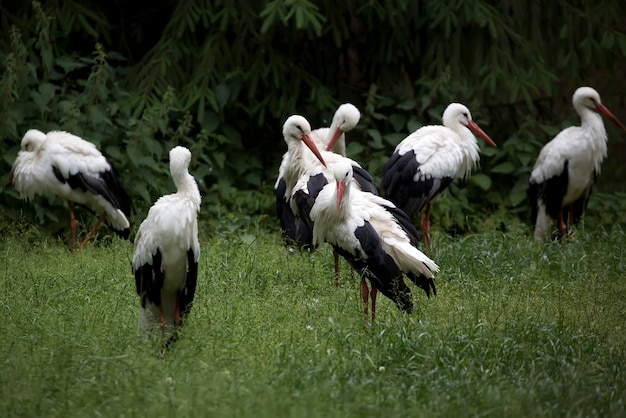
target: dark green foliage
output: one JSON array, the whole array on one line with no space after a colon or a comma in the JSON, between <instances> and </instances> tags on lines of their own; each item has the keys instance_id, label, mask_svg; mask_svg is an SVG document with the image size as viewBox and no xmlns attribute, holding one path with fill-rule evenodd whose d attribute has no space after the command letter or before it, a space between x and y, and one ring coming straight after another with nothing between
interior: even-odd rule
<instances>
[{"instance_id":1,"label":"dark green foliage","mask_svg":"<svg viewBox=\"0 0 626 418\"><path fill-rule=\"evenodd\" d=\"M570 104L572 91L580 85L593 85L619 117L626 118L617 106L623 101L623 81L615 76L626 63L626 35L621 24L626 11L626 2L565 1L545 2L426 1L344 2L293 0L256 2L211 0L151 2L62 1L1 4L0 58L2 63L0 85L0 173L7 176L26 129L65 129L94 142L108 155L119 170L140 217L157 196L173 191L168 176L167 153L176 144L189 146L195 156L191 170L200 183L204 213L219 217L225 212L273 213L272 190L280 158L285 149L281 134L282 122L292 113L304 114L314 127L327 126L338 103L351 101L363 112L360 126L348 136L348 155L364 164L378 181L383 165L398 141L423 124L439 123L445 106L456 100L467 105L480 125L498 143L498 149L483 148L482 166L467 183L455 182L434 208L434 224L459 232L470 230L485 213L500 212L525 218L529 212L525 198L528 176L541 146L564 126L578 122ZM0 201L11 217L19 207L37 214L40 219L63 219L65 209L59 205L52 212L43 201L20 205L11 186L0 195ZM594 205L593 195L590 209L608 210L616 204L608 197ZM605 191L624 190L623 183L612 182ZM610 176L611 157L598 181ZM609 126L609 137L618 138L618 131ZM624 146L612 140L608 148Z\"/></svg>"}]
</instances>

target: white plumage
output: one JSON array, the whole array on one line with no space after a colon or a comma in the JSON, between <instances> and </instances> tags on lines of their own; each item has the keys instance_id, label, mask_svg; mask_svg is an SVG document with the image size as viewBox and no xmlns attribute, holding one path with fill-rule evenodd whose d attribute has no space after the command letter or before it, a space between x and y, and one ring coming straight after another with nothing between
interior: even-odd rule
<instances>
[{"instance_id":1,"label":"white plumage","mask_svg":"<svg viewBox=\"0 0 626 418\"><path fill-rule=\"evenodd\" d=\"M68 201L72 232L72 246L76 238L76 224L72 202L85 206L101 217L82 243L82 248L98 226L104 219L123 237L128 238L130 224L128 219L130 215L131 205L129 197L121 185L116 171L107 158L91 143L79 137L63 131L52 131L46 134L38 130L32 129L25 133L21 143L21 149L12 168L10 179L15 186L21 198L32 200L38 195L58 196Z\"/></svg>"},{"instance_id":2,"label":"white plumage","mask_svg":"<svg viewBox=\"0 0 626 418\"><path fill-rule=\"evenodd\" d=\"M603 105L598 92L589 87L580 87L575 92L572 99L573 105L581 119L581 125L566 128L542 148L529 179L530 187L529 191L533 211L534 233L536 240L542 241L546 234L550 232L552 220L558 220L561 233L565 234L568 226L577 223L584 211L596 176L600 173L602 160L607 156L607 136L602 119L601 114L607 117L617 125L625 129L623 124Z\"/></svg>"},{"instance_id":3,"label":"white plumage","mask_svg":"<svg viewBox=\"0 0 626 418\"><path fill-rule=\"evenodd\" d=\"M316 244L327 242L361 274L363 279L368 278L372 284L372 314L375 314L375 293L377 289L395 302L400 309L409 312L413 309L409 289L403 281L402 274L407 274L412 281L429 295L436 292L433 273L439 270L437 264L421 252L416 246L418 234L405 213L397 208L393 203L376 195L353 188L352 183L353 166L349 160L345 159L333 166L333 181L329 183L320 191L310 212L310 216L313 221L313 239ZM366 285L363 289L363 301L367 303Z\"/></svg>"},{"instance_id":4,"label":"white plumage","mask_svg":"<svg viewBox=\"0 0 626 418\"><path fill-rule=\"evenodd\" d=\"M443 126L437 125L424 126L411 134L399 143L384 167L381 185L386 197L412 217L426 207L426 213L422 219L422 229L426 246L428 244L430 205L431 200L447 188L454 178L467 178L478 163L480 157L478 144L474 134L479 136L492 146L496 146L492 139L473 121L469 108L459 103L451 103L443 113Z\"/></svg>"},{"instance_id":5,"label":"white plumage","mask_svg":"<svg viewBox=\"0 0 626 418\"><path fill-rule=\"evenodd\" d=\"M187 172L192 153L186 148L178 146L170 150L170 171L177 190L176 193L160 197L150 209L146 218L142 223L135 238L135 249L132 261L132 266L136 281L136 289L141 301L139 315L139 329L142 334L148 334L156 328L160 328L163 335L166 339L173 335L175 329L181 325L182 317L189 312L195 293L200 253L198 234L197 215L200 209L201 197L195 179Z\"/></svg>"}]
</instances>

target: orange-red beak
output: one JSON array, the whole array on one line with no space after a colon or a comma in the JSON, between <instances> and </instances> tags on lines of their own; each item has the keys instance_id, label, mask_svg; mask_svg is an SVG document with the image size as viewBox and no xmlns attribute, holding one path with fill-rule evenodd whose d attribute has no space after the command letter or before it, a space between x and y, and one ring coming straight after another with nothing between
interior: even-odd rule
<instances>
[{"instance_id":1,"label":"orange-red beak","mask_svg":"<svg viewBox=\"0 0 626 418\"><path fill-rule=\"evenodd\" d=\"M470 130L475 134L480 137L486 142L490 145L494 147L498 147L497 146L493 140L477 125L474 121L470 120L467 125Z\"/></svg>"},{"instance_id":2,"label":"orange-red beak","mask_svg":"<svg viewBox=\"0 0 626 418\"><path fill-rule=\"evenodd\" d=\"M14 177L14 168L15 170L14 166L11 171L8 179L5 184L5 188L9 186L12 182Z\"/></svg>"},{"instance_id":3,"label":"orange-red beak","mask_svg":"<svg viewBox=\"0 0 626 418\"><path fill-rule=\"evenodd\" d=\"M346 185L346 183L344 182L339 181L338 183L337 181L337 198L336 211L336 215L338 218L340 211L340 207Z\"/></svg>"},{"instance_id":4,"label":"orange-red beak","mask_svg":"<svg viewBox=\"0 0 626 418\"><path fill-rule=\"evenodd\" d=\"M326 148L327 151L330 151L334 146L339 138L343 133L343 131L339 128L337 128L333 134L333 135L329 143Z\"/></svg>"},{"instance_id":5,"label":"orange-red beak","mask_svg":"<svg viewBox=\"0 0 626 418\"><path fill-rule=\"evenodd\" d=\"M621 123L617 117L612 114L604 105L600 103L596 106L596 110L601 114L606 117L618 126L625 130L626 130L626 127Z\"/></svg>"},{"instance_id":6,"label":"orange-red beak","mask_svg":"<svg viewBox=\"0 0 626 418\"><path fill-rule=\"evenodd\" d=\"M326 168L326 164L319 150L312 139L311 140L310 134L304 134L302 138L302 140L305 144L314 154L322 164Z\"/></svg>"}]
</instances>

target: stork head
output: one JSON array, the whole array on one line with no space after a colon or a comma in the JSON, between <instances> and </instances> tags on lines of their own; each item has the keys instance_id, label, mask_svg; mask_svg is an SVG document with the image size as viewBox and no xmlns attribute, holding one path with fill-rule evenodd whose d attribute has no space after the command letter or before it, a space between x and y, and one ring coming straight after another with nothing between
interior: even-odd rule
<instances>
[{"instance_id":1,"label":"stork head","mask_svg":"<svg viewBox=\"0 0 626 418\"><path fill-rule=\"evenodd\" d=\"M322 165L327 166L317 147L311 137L311 128L309 123L303 116L297 115L291 115L285 122L283 126L283 136L285 141L290 148L298 144L298 141L302 141L313 153L318 159Z\"/></svg>"},{"instance_id":2,"label":"stork head","mask_svg":"<svg viewBox=\"0 0 626 418\"><path fill-rule=\"evenodd\" d=\"M467 107L459 103L451 103L446 109L443 114L443 125L450 128L457 124L465 126L473 132L477 136L493 147L498 147L495 143L472 119L472 115Z\"/></svg>"},{"instance_id":3,"label":"stork head","mask_svg":"<svg viewBox=\"0 0 626 418\"><path fill-rule=\"evenodd\" d=\"M5 187L9 185L13 181L15 173L16 167L20 158L19 157L26 158L32 158L28 156L30 153L34 153L38 151L42 144L46 139L47 135L41 131L35 129L31 129L26 132L21 141L20 151L18 152L18 158L14 164L9 175L9 177L5 183Z\"/></svg>"},{"instance_id":4,"label":"stork head","mask_svg":"<svg viewBox=\"0 0 626 418\"><path fill-rule=\"evenodd\" d=\"M625 130L626 128L617 117L612 114L608 109L608 108L601 103L601 99L599 93L594 89L590 87L579 87L575 92L572 99L573 105L578 112L580 114L583 109L587 108L596 111L610 120L615 124Z\"/></svg>"},{"instance_id":5,"label":"stork head","mask_svg":"<svg viewBox=\"0 0 626 418\"><path fill-rule=\"evenodd\" d=\"M336 181L337 189L336 215L339 216L342 201L345 193L346 197L349 193L349 186L353 176L353 169L350 161L346 159L343 159L333 166L333 174Z\"/></svg>"},{"instance_id":6,"label":"stork head","mask_svg":"<svg viewBox=\"0 0 626 418\"><path fill-rule=\"evenodd\" d=\"M21 148L20 152L31 152L36 150L45 140L47 136L43 132L36 129L29 129L25 134L22 139L21 144Z\"/></svg>"},{"instance_id":7,"label":"stork head","mask_svg":"<svg viewBox=\"0 0 626 418\"><path fill-rule=\"evenodd\" d=\"M192 155L189 149L181 146L176 146L170 150L169 156L170 160L170 170L172 174L177 173L186 173L188 170Z\"/></svg>"},{"instance_id":8,"label":"stork head","mask_svg":"<svg viewBox=\"0 0 626 418\"><path fill-rule=\"evenodd\" d=\"M343 133L351 131L358 123L360 119L360 112L355 106L349 103L347 103L339 106L334 115L331 125L329 134L333 134L327 145L326 150L331 150Z\"/></svg>"}]
</instances>

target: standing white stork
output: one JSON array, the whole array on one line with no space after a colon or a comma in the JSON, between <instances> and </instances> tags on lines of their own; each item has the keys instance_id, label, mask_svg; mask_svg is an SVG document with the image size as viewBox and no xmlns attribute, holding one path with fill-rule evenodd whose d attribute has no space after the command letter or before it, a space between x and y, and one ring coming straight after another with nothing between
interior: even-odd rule
<instances>
[{"instance_id":1,"label":"standing white stork","mask_svg":"<svg viewBox=\"0 0 626 418\"><path fill-rule=\"evenodd\" d=\"M192 153L185 147L177 146L170 151L170 171L177 190L176 193L160 197L149 210L147 217L140 226L135 239L135 249L132 261L132 269L135 277L137 293L140 297L140 306L138 326L141 334L149 334L160 325L161 332L166 346L179 328L184 317L189 313L195 293L200 253L198 237L197 215L200 209L201 197L194 177L188 173L188 169Z\"/></svg>"},{"instance_id":2,"label":"standing white stork","mask_svg":"<svg viewBox=\"0 0 626 418\"><path fill-rule=\"evenodd\" d=\"M312 137L318 149L330 151L345 157L346 155L345 133L350 131L356 127L360 119L360 112L355 106L349 103L345 103L338 107L333 117L331 124L329 128L318 128L312 132Z\"/></svg>"},{"instance_id":3,"label":"standing white stork","mask_svg":"<svg viewBox=\"0 0 626 418\"><path fill-rule=\"evenodd\" d=\"M283 136L288 148L287 152L283 155L277 180L274 187L276 200L276 209L283 235L287 245L296 245L300 248L312 248L312 232L308 225L294 214L289 203L295 184L311 163L310 159L304 146L308 147L315 157L324 165L326 164L314 142L311 137L311 128L309 122L301 115L292 115L285 122L283 126Z\"/></svg>"},{"instance_id":4,"label":"standing white stork","mask_svg":"<svg viewBox=\"0 0 626 418\"><path fill-rule=\"evenodd\" d=\"M352 184L357 190L379 195L373 179L369 172L362 168L358 162L335 153L327 151L322 151L321 154L327 166L322 166L318 164L309 165L305 172L301 175L293 189L292 196L290 200L291 211L311 232L311 241L314 247L318 246L313 241L313 222L310 216L310 212L320 191L329 183L334 181L333 167L341 162L350 164L353 171L353 175L351 179ZM334 253L335 286L339 288L339 255L335 250Z\"/></svg>"},{"instance_id":5,"label":"standing white stork","mask_svg":"<svg viewBox=\"0 0 626 418\"><path fill-rule=\"evenodd\" d=\"M373 194L353 189L352 184L353 167L348 159L333 165L334 182L325 185L316 198L310 214L314 224L313 229L314 243L328 242L341 255L361 274L363 280L362 295L367 316L368 289L364 278L369 279L372 285L372 316L374 320L376 309L375 305L377 289L395 302L400 310L411 313L413 309L410 290L403 281L403 273L407 275L413 283L424 290L428 296L436 293L433 273L438 271L438 266L417 248L418 233L406 214L391 202Z\"/></svg>"},{"instance_id":6,"label":"standing white stork","mask_svg":"<svg viewBox=\"0 0 626 418\"><path fill-rule=\"evenodd\" d=\"M130 230L129 220L131 208L131 202L119 179L118 173L107 158L90 142L64 131L52 131L47 134L35 129L26 132L21 142L21 148L12 168L8 183L12 181L21 197L30 200L39 195L55 195L67 200L69 209L72 245L75 246L77 223L74 212L73 203L83 205L100 216L98 220L79 246L83 248L104 219L122 238L128 238Z\"/></svg>"},{"instance_id":7,"label":"standing white stork","mask_svg":"<svg viewBox=\"0 0 626 418\"><path fill-rule=\"evenodd\" d=\"M607 156L607 136L601 115L605 116L622 129L626 129L622 123L603 105L597 91L589 87L580 87L574 93L572 101L574 107L581 119L581 125L569 127L563 130L542 148L531 174L529 182L529 195L533 212L534 236L537 241L543 241L546 233L550 233L551 219L556 220L561 233L565 236L569 226L577 223L584 212L596 177L600 172L602 160Z\"/></svg>"},{"instance_id":8,"label":"standing white stork","mask_svg":"<svg viewBox=\"0 0 626 418\"><path fill-rule=\"evenodd\" d=\"M283 127L283 135L288 146L288 151L283 155L275 187L277 214L280 220L282 231L288 245L294 244L300 248L311 248L312 240L312 230L298 218L286 204L292 194L291 189L300 176L312 165L317 165L314 157L319 158L319 150L331 150L345 157L345 133L351 130L357 125L360 118L360 113L354 105L347 103L339 106L334 115L329 128L319 128L312 131L307 120L305 125L303 121L298 118L288 118ZM307 127L309 135L293 142L285 137L294 123L299 123L303 127ZM296 144L301 148L303 143L313 152L313 156L303 149L296 148ZM315 145L316 151L311 147L311 142Z\"/></svg>"},{"instance_id":9,"label":"standing white stork","mask_svg":"<svg viewBox=\"0 0 626 418\"><path fill-rule=\"evenodd\" d=\"M479 162L479 148L474 133L485 140L489 145L496 146L492 139L473 121L469 108L459 103L451 103L443 113L443 125L422 126L399 143L391 157L384 166L381 187L385 192L385 196L408 214L411 219L419 211L425 248L428 248L430 241L430 225L429 221L432 199L445 190L455 177L467 178ZM420 213L426 205L425 214Z\"/></svg>"}]
</instances>

